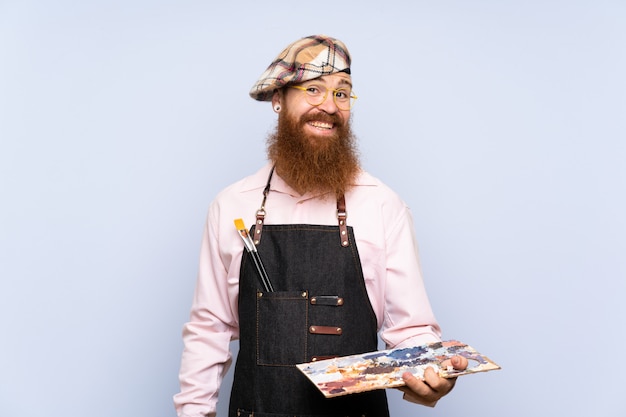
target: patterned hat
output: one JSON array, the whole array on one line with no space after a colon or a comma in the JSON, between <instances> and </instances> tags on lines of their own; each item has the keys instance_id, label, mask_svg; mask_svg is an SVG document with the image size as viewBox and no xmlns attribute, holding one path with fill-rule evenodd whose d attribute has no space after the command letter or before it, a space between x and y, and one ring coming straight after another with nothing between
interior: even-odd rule
<instances>
[{"instance_id":1,"label":"patterned hat","mask_svg":"<svg viewBox=\"0 0 626 417\"><path fill-rule=\"evenodd\" d=\"M304 82L322 76L340 72L350 73L351 58L346 46L339 40L323 35L313 35L301 39L286 47L270 65L255 84L248 94L257 101L271 101L273 92L289 84Z\"/></svg>"}]
</instances>

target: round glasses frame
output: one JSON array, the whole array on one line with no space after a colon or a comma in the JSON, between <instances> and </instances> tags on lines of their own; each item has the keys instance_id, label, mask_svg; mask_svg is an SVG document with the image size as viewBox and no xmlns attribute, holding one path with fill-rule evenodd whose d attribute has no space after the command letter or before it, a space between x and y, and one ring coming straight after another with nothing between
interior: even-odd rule
<instances>
[{"instance_id":1,"label":"round glasses frame","mask_svg":"<svg viewBox=\"0 0 626 417\"><path fill-rule=\"evenodd\" d=\"M306 87L293 85L288 87L302 91L308 104L314 106L318 106L324 103L328 96L328 91L332 92L333 100L338 109L345 111L352 109L358 97L354 94L345 88L329 89L322 87L313 86ZM346 99L340 98L338 100L338 94L342 93L346 95Z\"/></svg>"}]
</instances>

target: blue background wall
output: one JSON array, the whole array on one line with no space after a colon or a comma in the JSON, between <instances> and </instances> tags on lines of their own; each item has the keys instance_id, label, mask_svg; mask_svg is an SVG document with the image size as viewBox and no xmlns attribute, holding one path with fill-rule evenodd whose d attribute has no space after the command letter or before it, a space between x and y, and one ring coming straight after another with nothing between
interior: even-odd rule
<instances>
[{"instance_id":1,"label":"blue background wall","mask_svg":"<svg viewBox=\"0 0 626 417\"><path fill-rule=\"evenodd\" d=\"M622 1L343 1L332 4L265 2L140 1L0 0L0 395L0 416L174 416L171 396L177 392L181 326L187 320L195 279L201 231L208 203L222 187L257 169L264 161L265 136L276 120L269 106L248 99L247 91L280 49L300 36L323 32L344 39L352 53L355 90L360 97L353 115L365 167L395 189L413 209L429 295L447 337L466 341L502 364L503 370L463 378L451 395L432 410L400 401L399 393L390 391L394 416L625 416L621 364L625 317L626 153L626 4Z\"/></svg>"}]
</instances>

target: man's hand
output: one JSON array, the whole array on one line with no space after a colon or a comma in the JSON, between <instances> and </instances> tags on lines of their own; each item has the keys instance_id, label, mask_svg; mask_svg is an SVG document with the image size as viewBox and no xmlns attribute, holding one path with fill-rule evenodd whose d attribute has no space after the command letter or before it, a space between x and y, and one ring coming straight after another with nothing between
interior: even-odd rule
<instances>
[{"instance_id":1,"label":"man's hand","mask_svg":"<svg viewBox=\"0 0 626 417\"><path fill-rule=\"evenodd\" d=\"M418 379L409 372L405 372L403 376L406 386L397 388L404 392L403 399L414 403L431 407L435 406L438 400L450 392L455 384L457 378L442 378L431 368L427 368L424 373L424 380ZM467 368L468 364L468 360L461 356L455 356L450 359L443 361L440 366L445 369L449 366L453 366L457 370L463 370Z\"/></svg>"}]
</instances>

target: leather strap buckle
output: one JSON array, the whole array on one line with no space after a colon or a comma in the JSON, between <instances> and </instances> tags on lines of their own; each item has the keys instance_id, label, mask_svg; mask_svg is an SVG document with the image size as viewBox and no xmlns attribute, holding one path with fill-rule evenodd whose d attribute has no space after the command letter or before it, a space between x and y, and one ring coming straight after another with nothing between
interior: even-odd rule
<instances>
[{"instance_id":1,"label":"leather strap buckle","mask_svg":"<svg viewBox=\"0 0 626 417\"><path fill-rule=\"evenodd\" d=\"M341 242L341 246L348 247L350 243L349 241L349 237L347 229L347 221L346 223L347 215L345 199L345 196L342 195L337 201L337 215Z\"/></svg>"}]
</instances>

